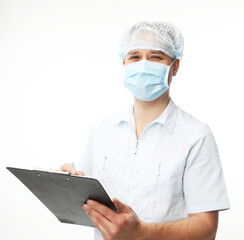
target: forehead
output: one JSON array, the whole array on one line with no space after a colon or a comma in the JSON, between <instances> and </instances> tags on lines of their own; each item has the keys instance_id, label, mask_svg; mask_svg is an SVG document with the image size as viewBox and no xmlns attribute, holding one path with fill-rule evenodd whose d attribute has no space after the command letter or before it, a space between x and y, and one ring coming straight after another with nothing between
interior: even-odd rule
<instances>
[{"instance_id":1,"label":"forehead","mask_svg":"<svg viewBox=\"0 0 244 240\"><path fill-rule=\"evenodd\" d=\"M158 50L144 49L136 49L129 51L126 55L141 54L145 53L148 54L156 54L167 55L163 52Z\"/></svg>"}]
</instances>

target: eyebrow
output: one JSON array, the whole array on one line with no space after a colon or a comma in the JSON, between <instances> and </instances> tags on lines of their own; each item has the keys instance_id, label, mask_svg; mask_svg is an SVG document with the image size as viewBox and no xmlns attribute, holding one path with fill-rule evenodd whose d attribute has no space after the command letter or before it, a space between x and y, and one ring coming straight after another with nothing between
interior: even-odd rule
<instances>
[{"instance_id":1,"label":"eyebrow","mask_svg":"<svg viewBox=\"0 0 244 240\"><path fill-rule=\"evenodd\" d=\"M138 51L129 51L131 52L126 53L130 55L137 54L140 52Z\"/></svg>"},{"instance_id":2,"label":"eyebrow","mask_svg":"<svg viewBox=\"0 0 244 240\"><path fill-rule=\"evenodd\" d=\"M161 51L160 51L153 50L149 52L153 54L158 54L165 55L165 53Z\"/></svg>"}]
</instances>

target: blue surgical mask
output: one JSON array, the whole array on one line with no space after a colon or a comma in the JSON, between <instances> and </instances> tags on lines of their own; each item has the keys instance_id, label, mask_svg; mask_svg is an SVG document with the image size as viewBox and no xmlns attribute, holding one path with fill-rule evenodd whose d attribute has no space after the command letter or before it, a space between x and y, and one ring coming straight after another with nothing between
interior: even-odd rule
<instances>
[{"instance_id":1,"label":"blue surgical mask","mask_svg":"<svg viewBox=\"0 0 244 240\"><path fill-rule=\"evenodd\" d=\"M143 101L151 101L156 99L160 96L169 88L168 83L168 77L170 68L174 61L172 62L170 66L163 64L146 60L142 60L137 62L129 64L124 66L124 84L126 88L130 90L133 95L137 98Z\"/></svg>"}]
</instances>

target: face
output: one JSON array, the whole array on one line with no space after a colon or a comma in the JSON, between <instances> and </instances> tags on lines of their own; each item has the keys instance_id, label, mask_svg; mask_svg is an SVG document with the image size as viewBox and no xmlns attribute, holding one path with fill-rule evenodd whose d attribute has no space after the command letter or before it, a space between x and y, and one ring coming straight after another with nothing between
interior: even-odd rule
<instances>
[{"instance_id":1,"label":"face","mask_svg":"<svg viewBox=\"0 0 244 240\"><path fill-rule=\"evenodd\" d=\"M134 49L127 53L123 62L123 65L125 65L137 62L142 60L146 60L155 62L167 65L169 66L172 63L173 59L169 56L161 51L152 50L148 49ZM169 74L169 79L168 77L169 86L172 80L172 76L175 76L178 70L179 66L179 61L177 58L172 65Z\"/></svg>"}]
</instances>

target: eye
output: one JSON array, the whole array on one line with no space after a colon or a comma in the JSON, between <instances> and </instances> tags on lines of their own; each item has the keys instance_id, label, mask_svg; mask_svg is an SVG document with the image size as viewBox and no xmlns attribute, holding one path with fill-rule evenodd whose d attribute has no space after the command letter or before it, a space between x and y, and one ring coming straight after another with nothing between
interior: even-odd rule
<instances>
[{"instance_id":1,"label":"eye","mask_svg":"<svg viewBox=\"0 0 244 240\"><path fill-rule=\"evenodd\" d=\"M153 55L152 57L153 59L157 59L161 60L163 58L161 56L157 55Z\"/></svg>"},{"instance_id":2,"label":"eye","mask_svg":"<svg viewBox=\"0 0 244 240\"><path fill-rule=\"evenodd\" d=\"M134 55L130 57L130 59L135 60L139 59L139 56L135 55Z\"/></svg>"}]
</instances>

